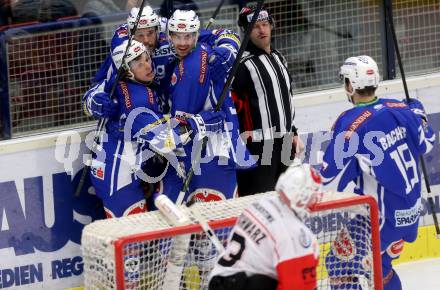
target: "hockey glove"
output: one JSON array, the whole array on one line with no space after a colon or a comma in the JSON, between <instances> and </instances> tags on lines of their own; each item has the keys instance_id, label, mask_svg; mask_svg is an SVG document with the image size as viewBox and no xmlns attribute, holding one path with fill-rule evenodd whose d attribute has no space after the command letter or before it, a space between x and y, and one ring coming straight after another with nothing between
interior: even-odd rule
<instances>
[{"instance_id":1,"label":"hockey glove","mask_svg":"<svg viewBox=\"0 0 440 290\"><path fill-rule=\"evenodd\" d=\"M427 122L428 120L427 115L424 108L423 104L417 99L413 98L410 98L408 102L406 99L402 101L407 104L410 109L417 115L421 117L424 122Z\"/></svg>"},{"instance_id":2,"label":"hockey glove","mask_svg":"<svg viewBox=\"0 0 440 290\"><path fill-rule=\"evenodd\" d=\"M216 111L209 110L207 111L203 111L193 116L187 120L192 130L193 130L192 137L198 136L198 139L202 139L205 136L210 132L213 133L217 133L223 131L224 125L225 113L221 111Z\"/></svg>"},{"instance_id":3,"label":"hockey glove","mask_svg":"<svg viewBox=\"0 0 440 290\"><path fill-rule=\"evenodd\" d=\"M213 33L216 35L217 39L215 40L215 44L217 47L222 46L228 46L232 49L236 51L234 52L237 53L240 47L241 43L240 38L238 34L232 30L228 29L222 29L218 30L214 30Z\"/></svg>"},{"instance_id":4,"label":"hockey glove","mask_svg":"<svg viewBox=\"0 0 440 290\"><path fill-rule=\"evenodd\" d=\"M223 46L220 46L213 49L211 56L210 54L209 63L210 75L212 80L217 83L219 82L223 84L228 76L229 71L232 67L235 60L235 56L230 49Z\"/></svg>"},{"instance_id":5,"label":"hockey glove","mask_svg":"<svg viewBox=\"0 0 440 290\"><path fill-rule=\"evenodd\" d=\"M100 92L90 96L87 102L88 111L95 117L98 118L110 118L116 116L119 110L119 105L116 100L111 99L108 93Z\"/></svg>"}]
</instances>

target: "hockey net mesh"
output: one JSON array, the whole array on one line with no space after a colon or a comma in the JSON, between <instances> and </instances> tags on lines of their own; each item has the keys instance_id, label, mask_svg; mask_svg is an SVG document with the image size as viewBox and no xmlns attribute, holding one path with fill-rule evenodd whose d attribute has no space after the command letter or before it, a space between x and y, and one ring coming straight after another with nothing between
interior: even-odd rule
<instances>
[{"instance_id":1,"label":"hockey net mesh","mask_svg":"<svg viewBox=\"0 0 440 290\"><path fill-rule=\"evenodd\" d=\"M186 226L174 227L157 211L120 218L97 221L85 226L82 237L82 247L84 264L85 289L192 289L207 289L209 273L214 266L218 252L192 217L191 208L198 210L210 224L220 241L225 245L232 228L241 211L262 196L276 194L272 192L218 202L195 204L190 208L182 207L194 223ZM380 263L380 247L378 243L378 236L374 237L374 233L378 233L377 214L372 222L371 215L377 208L371 209L371 197L369 203L362 197L351 194L327 194L325 200L319 204L307 224L317 236L320 246L320 262L317 271L318 289L330 289L330 284L344 285L350 288L350 284L361 283L364 289L379 289L375 272L381 272L373 264ZM350 228L351 235L347 235L347 228ZM328 255L329 251L334 251L334 255Z\"/></svg>"}]
</instances>

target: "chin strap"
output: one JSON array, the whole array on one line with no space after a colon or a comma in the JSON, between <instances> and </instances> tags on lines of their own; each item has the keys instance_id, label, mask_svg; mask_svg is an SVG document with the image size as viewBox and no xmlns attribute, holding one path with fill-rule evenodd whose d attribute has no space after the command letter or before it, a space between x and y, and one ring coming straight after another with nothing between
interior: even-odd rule
<instances>
[{"instance_id":1,"label":"chin strap","mask_svg":"<svg viewBox=\"0 0 440 290\"><path fill-rule=\"evenodd\" d=\"M134 77L134 75L131 71L129 65L128 65L124 63L122 64L121 65L125 71L126 74L125 75L126 78L131 80L136 81Z\"/></svg>"},{"instance_id":2,"label":"chin strap","mask_svg":"<svg viewBox=\"0 0 440 290\"><path fill-rule=\"evenodd\" d=\"M346 93L348 101L353 104L355 105L353 98L353 96L355 92L355 90L354 90L351 92L348 91L345 87L344 85L344 89Z\"/></svg>"}]
</instances>

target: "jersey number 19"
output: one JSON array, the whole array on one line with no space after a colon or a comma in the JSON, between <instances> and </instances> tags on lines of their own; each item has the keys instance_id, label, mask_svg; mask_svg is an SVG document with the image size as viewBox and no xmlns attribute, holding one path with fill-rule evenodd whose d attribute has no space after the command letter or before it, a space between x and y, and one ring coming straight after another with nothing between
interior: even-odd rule
<instances>
[{"instance_id":1,"label":"jersey number 19","mask_svg":"<svg viewBox=\"0 0 440 290\"><path fill-rule=\"evenodd\" d=\"M419 182L419 178L417 172L417 168L415 160L413 156L406 143L400 145L394 150L390 154L391 157L395 162L405 182L406 186L406 194L409 194L417 183ZM413 176L409 181L409 176L408 174L411 170Z\"/></svg>"}]
</instances>

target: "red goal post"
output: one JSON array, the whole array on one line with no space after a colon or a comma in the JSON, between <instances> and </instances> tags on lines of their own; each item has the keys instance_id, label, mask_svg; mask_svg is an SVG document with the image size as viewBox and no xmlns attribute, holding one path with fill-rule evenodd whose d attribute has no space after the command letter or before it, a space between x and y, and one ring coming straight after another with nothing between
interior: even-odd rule
<instances>
[{"instance_id":1,"label":"red goal post","mask_svg":"<svg viewBox=\"0 0 440 290\"><path fill-rule=\"evenodd\" d=\"M197 290L207 288L207 278L219 253L203 232L202 227L196 223L191 213L191 209L183 208L193 222L188 225L174 227L168 223L162 214L158 211L121 218L97 221L85 227L82 237L82 245L84 264L85 289L162 289L173 290L169 288ZM341 249L344 255L348 251L344 240L338 240L338 235L345 224L358 219L355 223L359 228L358 232L363 232L359 240L352 239L365 250L362 264L369 268L371 274L362 281L369 289L382 290L382 285L378 207L373 197L342 193L325 194L325 199L315 206L313 215L309 221L311 228L317 236L321 250L319 266L317 270L318 282L318 289L330 289L330 283L336 280L328 277L328 270L325 264L326 256L336 244L345 246ZM220 241L225 245L230 232L242 210L262 196L276 194L272 192L213 203L200 203L193 206L200 212L214 230ZM342 273L353 270L345 265Z\"/></svg>"}]
</instances>

